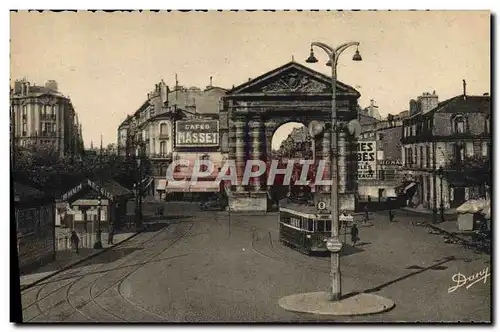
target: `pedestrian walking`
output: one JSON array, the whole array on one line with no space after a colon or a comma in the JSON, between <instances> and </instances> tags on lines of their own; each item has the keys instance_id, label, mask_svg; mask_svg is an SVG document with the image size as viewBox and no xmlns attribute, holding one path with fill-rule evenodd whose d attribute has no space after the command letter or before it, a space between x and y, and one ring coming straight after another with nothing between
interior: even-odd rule
<instances>
[{"instance_id":1,"label":"pedestrian walking","mask_svg":"<svg viewBox=\"0 0 500 332\"><path fill-rule=\"evenodd\" d=\"M72 249L78 254L79 250L79 239L76 233L77 232L73 230L71 236L70 240L71 240Z\"/></svg>"},{"instance_id":2,"label":"pedestrian walking","mask_svg":"<svg viewBox=\"0 0 500 332\"><path fill-rule=\"evenodd\" d=\"M353 224L351 228L351 242L353 243L353 247L355 247L357 242L359 241L359 236L358 238L359 231L357 227L357 224Z\"/></svg>"},{"instance_id":3,"label":"pedestrian walking","mask_svg":"<svg viewBox=\"0 0 500 332\"><path fill-rule=\"evenodd\" d=\"M389 217L389 221L392 223L394 219L394 214L391 209L390 211L389 209L388 213Z\"/></svg>"},{"instance_id":4,"label":"pedestrian walking","mask_svg":"<svg viewBox=\"0 0 500 332\"><path fill-rule=\"evenodd\" d=\"M364 222L367 223L369 219L368 206L369 205L365 204L364 209Z\"/></svg>"},{"instance_id":5,"label":"pedestrian walking","mask_svg":"<svg viewBox=\"0 0 500 332\"><path fill-rule=\"evenodd\" d=\"M110 221L108 228L108 244L112 245L113 243L114 231L114 224Z\"/></svg>"}]
</instances>

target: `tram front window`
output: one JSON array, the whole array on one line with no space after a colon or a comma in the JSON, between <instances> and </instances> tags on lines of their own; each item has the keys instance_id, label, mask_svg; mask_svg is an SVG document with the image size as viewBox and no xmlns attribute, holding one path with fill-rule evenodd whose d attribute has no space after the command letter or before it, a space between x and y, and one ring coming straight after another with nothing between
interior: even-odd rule
<instances>
[{"instance_id":1,"label":"tram front window","mask_svg":"<svg viewBox=\"0 0 500 332\"><path fill-rule=\"evenodd\" d=\"M310 219L304 219L304 226L303 228L307 230L312 232L313 230L314 232L314 220Z\"/></svg>"},{"instance_id":2,"label":"tram front window","mask_svg":"<svg viewBox=\"0 0 500 332\"><path fill-rule=\"evenodd\" d=\"M331 230L331 221L329 220L317 220L316 231L319 232L330 232Z\"/></svg>"},{"instance_id":3,"label":"tram front window","mask_svg":"<svg viewBox=\"0 0 500 332\"><path fill-rule=\"evenodd\" d=\"M317 223L317 227L316 231L320 232L324 232L325 230L325 221L321 220L318 220Z\"/></svg>"}]
</instances>

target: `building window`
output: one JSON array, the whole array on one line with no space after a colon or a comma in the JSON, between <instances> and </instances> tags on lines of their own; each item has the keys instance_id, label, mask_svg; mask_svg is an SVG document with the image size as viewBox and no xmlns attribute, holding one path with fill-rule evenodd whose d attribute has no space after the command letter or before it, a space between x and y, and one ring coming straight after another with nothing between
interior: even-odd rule
<instances>
[{"instance_id":1,"label":"building window","mask_svg":"<svg viewBox=\"0 0 500 332\"><path fill-rule=\"evenodd\" d=\"M485 122L485 131L488 135L490 132L490 118L491 117L487 116Z\"/></svg>"},{"instance_id":2,"label":"building window","mask_svg":"<svg viewBox=\"0 0 500 332\"><path fill-rule=\"evenodd\" d=\"M410 148L408 148L409 156L408 160L409 166L412 166L413 162L413 150L410 146Z\"/></svg>"},{"instance_id":3,"label":"building window","mask_svg":"<svg viewBox=\"0 0 500 332\"><path fill-rule=\"evenodd\" d=\"M26 119L27 117L27 105L24 105L22 108L22 115L23 119Z\"/></svg>"},{"instance_id":4,"label":"building window","mask_svg":"<svg viewBox=\"0 0 500 332\"><path fill-rule=\"evenodd\" d=\"M27 136L27 124L25 121L22 125L22 134L23 136Z\"/></svg>"},{"instance_id":5,"label":"building window","mask_svg":"<svg viewBox=\"0 0 500 332\"><path fill-rule=\"evenodd\" d=\"M166 123L162 123L161 125L160 123L160 134L162 135L166 135L167 133L167 125Z\"/></svg>"},{"instance_id":6,"label":"building window","mask_svg":"<svg viewBox=\"0 0 500 332\"><path fill-rule=\"evenodd\" d=\"M430 158L431 160L430 151L430 147L428 146L426 146L426 167L429 168L430 168Z\"/></svg>"},{"instance_id":7,"label":"building window","mask_svg":"<svg viewBox=\"0 0 500 332\"><path fill-rule=\"evenodd\" d=\"M479 141L474 141L473 144L473 155L476 157L480 157L482 152L481 149L481 142Z\"/></svg>"},{"instance_id":8,"label":"building window","mask_svg":"<svg viewBox=\"0 0 500 332\"><path fill-rule=\"evenodd\" d=\"M457 164L463 162L465 157L465 146L462 144L456 144L454 147L454 159Z\"/></svg>"},{"instance_id":9,"label":"building window","mask_svg":"<svg viewBox=\"0 0 500 332\"><path fill-rule=\"evenodd\" d=\"M420 146L420 167L423 168L424 166L424 157L423 146Z\"/></svg>"},{"instance_id":10,"label":"building window","mask_svg":"<svg viewBox=\"0 0 500 332\"><path fill-rule=\"evenodd\" d=\"M161 141L160 144L160 154L165 155L166 153L166 143L165 141Z\"/></svg>"},{"instance_id":11,"label":"building window","mask_svg":"<svg viewBox=\"0 0 500 332\"><path fill-rule=\"evenodd\" d=\"M482 145L482 156L484 157L488 156L488 144L487 142L483 142Z\"/></svg>"},{"instance_id":12,"label":"building window","mask_svg":"<svg viewBox=\"0 0 500 332\"><path fill-rule=\"evenodd\" d=\"M454 133L460 134L465 133L466 122L463 116L459 115L460 116L456 116L453 120L453 129Z\"/></svg>"}]
</instances>

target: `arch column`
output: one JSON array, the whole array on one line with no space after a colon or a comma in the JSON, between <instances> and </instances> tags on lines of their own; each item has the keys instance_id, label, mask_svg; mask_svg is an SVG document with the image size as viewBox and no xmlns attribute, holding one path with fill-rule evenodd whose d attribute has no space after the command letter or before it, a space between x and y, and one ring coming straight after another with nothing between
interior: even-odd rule
<instances>
[{"instance_id":1,"label":"arch column","mask_svg":"<svg viewBox=\"0 0 500 332\"><path fill-rule=\"evenodd\" d=\"M243 192L245 189L242 184L242 180L246 161L245 147L246 147L245 141L246 135L246 118L241 116L240 116L235 119L235 163L237 174L237 179L236 192Z\"/></svg>"},{"instance_id":2,"label":"arch column","mask_svg":"<svg viewBox=\"0 0 500 332\"><path fill-rule=\"evenodd\" d=\"M255 117L257 118L253 118L249 125L250 129L251 144L250 147L250 159L255 160L262 160L262 137L263 125L262 121L260 117ZM254 177L251 179L250 186L249 190L255 192L261 191L262 187L262 176L258 177ZM252 166L252 171L256 171L259 167L256 165Z\"/></svg>"}]
</instances>

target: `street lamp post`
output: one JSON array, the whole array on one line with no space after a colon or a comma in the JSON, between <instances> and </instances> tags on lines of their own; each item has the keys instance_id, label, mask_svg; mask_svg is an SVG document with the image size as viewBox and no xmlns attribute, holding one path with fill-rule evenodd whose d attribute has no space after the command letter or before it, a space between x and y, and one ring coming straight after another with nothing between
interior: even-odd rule
<instances>
[{"instance_id":1,"label":"street lamp post","mask_svg":"<svg viewBox=\"0 0 500 332\"><path fill-rule=\"evenodd\" d=\"M443 194L443 179L444 173L443 168L441 165L439 168L440 186L440 212L441 222L444 222L444 211Z\"/></svg>"},{"instance_id":2,"label":"street lamp post","mask_svg":"<svg viewBox=\"0 0 500 332\"><path fill-rule=\"evenodd\" d=\"M136 194L136 228L139 229L142 227L142 146L142 140L139 140L138 144L137 159L137 173Z\"/></svg>"},{"instance_id":3,"label":"street lamp post","mask_svg":"<svg viewBox=\"0 0 500 332\"><path fill-rule=\"evenodd\" d=\"M100 192L99 191L98 198L98 207L97 214L98 214L96 234L96 240L94 244L94 249L103 249L101 235L102 234L101 225L101 214L102 200L102 196ZM102 134L101 136L101 141L99 157L99 169L100 167L99 174L99 190L102 190L102 183L103 169L102 156L103 152L102 139Z\"/></svg>"},{"instance_id":4,"label":"street lamp post","mask_svg":"<svg viewBox=\"0 0 500 332\"><path fill-rule=\"evenodd\" d=\"M327 246L331 253L331 276L332 280L331 291L331 297L332 301L340 301L341 291L340 253L342 244L339 238L339 216L338 193L338 176L337 153L337 121L336 98L337 70L337 62L340 55L343 51L352 46L359 46L359 42L351 42L345 43L335 48L320 42L313 42L311 45L311 52L309 58L305 61L308 63L314 63L318 62L313 53L313 47L318 47L322 49L328 54L329 58L327 65L331 67L331 80L332 90L331 113L331 196L330 200L331 226L331 238L327 240ZM362 59L357 49L352 61L361 61Z\"/></svg>"},{"instance_id":5,"label":"street lamp post","mask_svg":"<svg viewBox=\"0 0 500 332\"><path fill-rule=\"evenodd\" d=\"M103 249L101 235L102 234L101 225L101 214L102 198L100 194L99 193L98 200L97 219L96 239L95 243L94 244L94 249Z\"/></svg>"}]
</instances>

